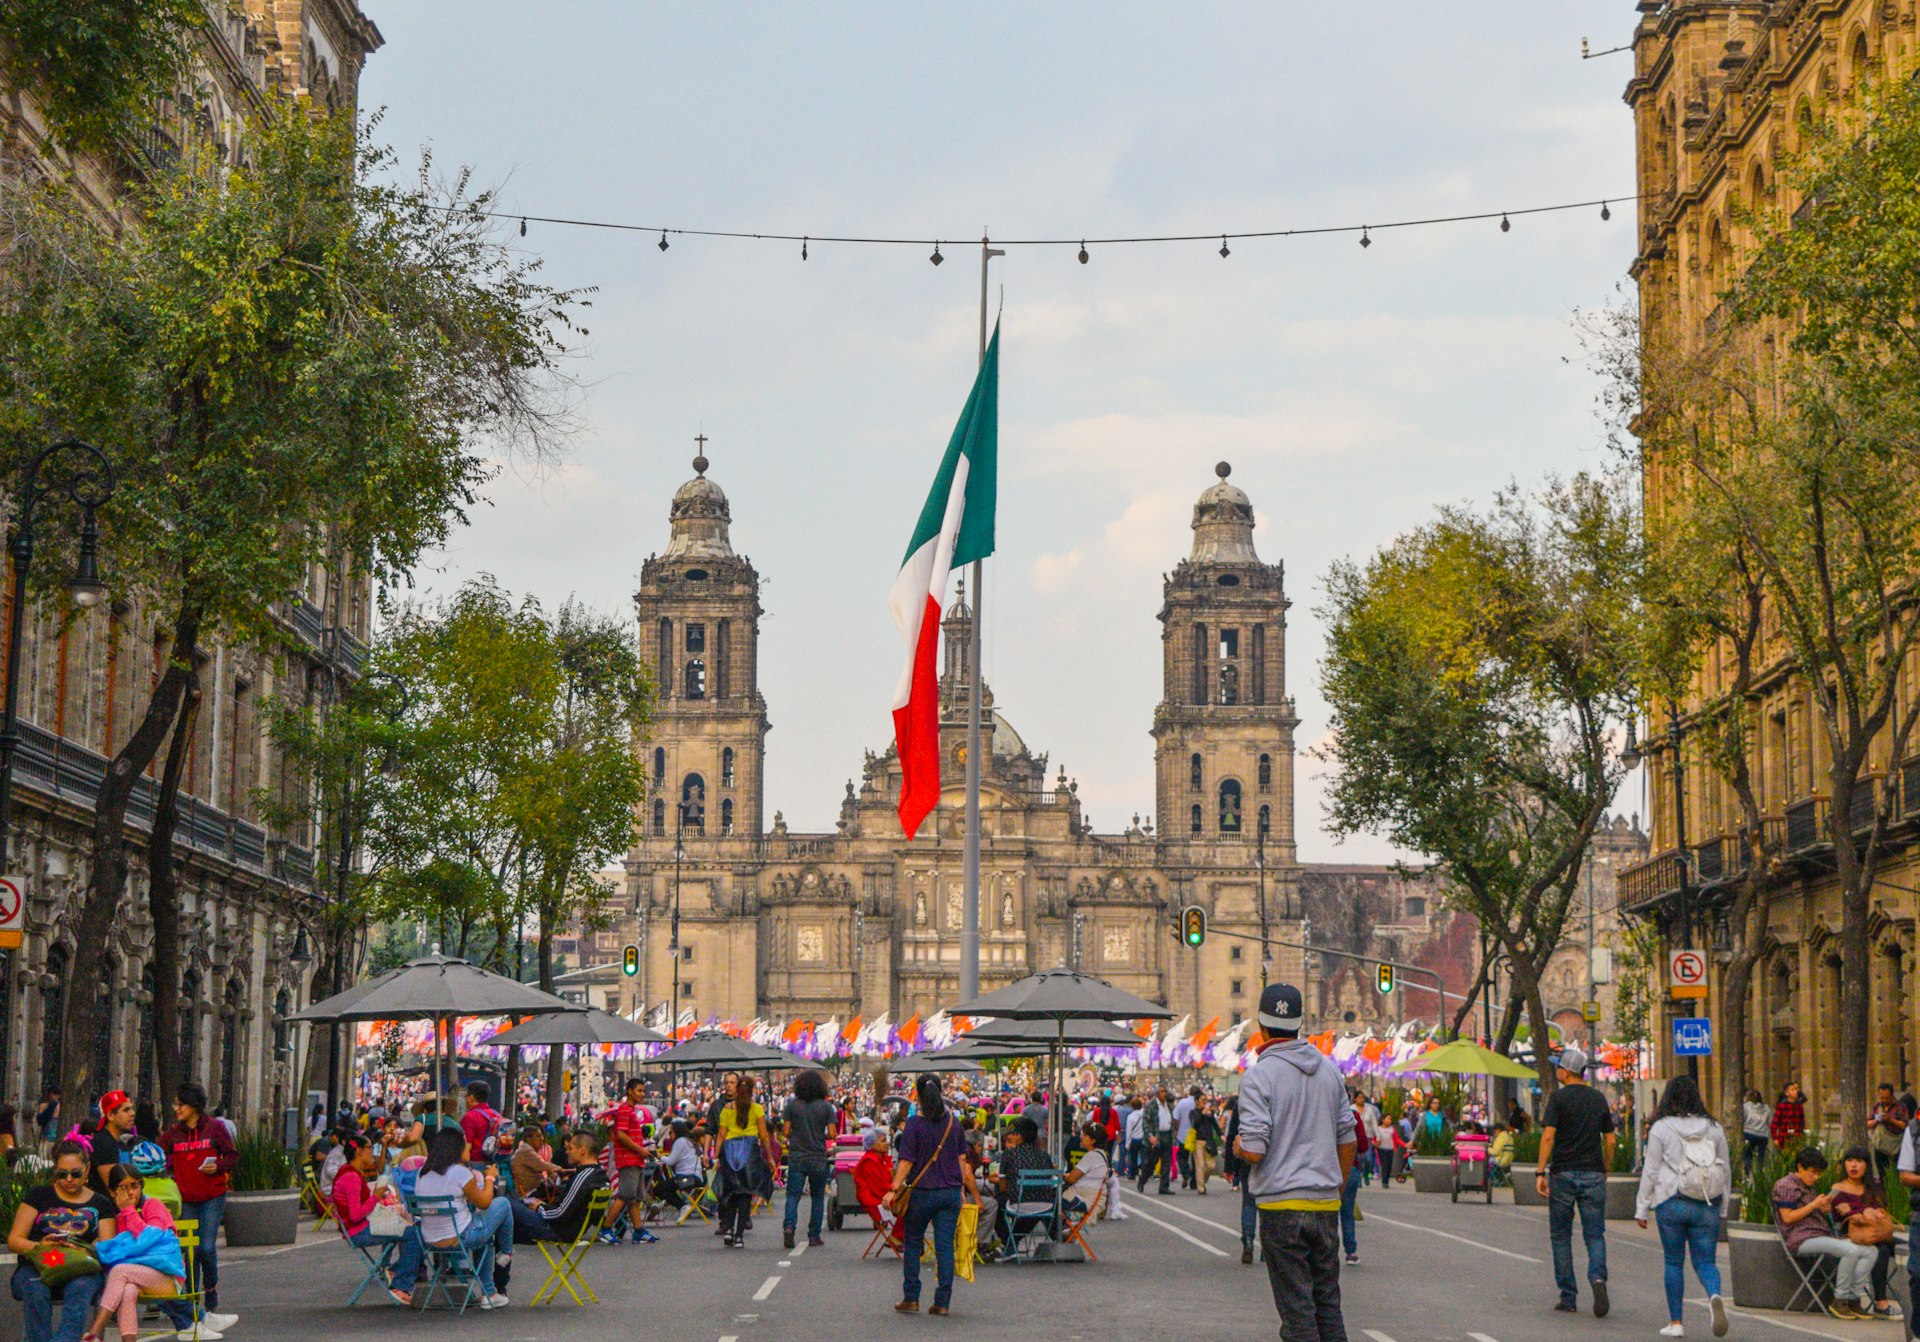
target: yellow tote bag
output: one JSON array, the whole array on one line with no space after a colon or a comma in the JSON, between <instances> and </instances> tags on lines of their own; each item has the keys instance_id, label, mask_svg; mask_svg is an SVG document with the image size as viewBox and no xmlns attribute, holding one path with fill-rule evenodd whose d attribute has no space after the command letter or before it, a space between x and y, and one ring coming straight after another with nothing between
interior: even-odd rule
<instances>
[{"instance_id":1,"label":"yellow tote bag","mask_svg":"<svg viewBox=\"0 0 1920 1342\"><path fill-rule=\"evenodd\" d=\"M972 1202L963 1202L956 1227L954 1252L956 1277L971 1283L975 1278L975 1266L978 1256L978 1224L980 1208ZM934 1240L930 1230L922 1257L923 1266L936 1264Z\"/></svg>"}]
</instances>

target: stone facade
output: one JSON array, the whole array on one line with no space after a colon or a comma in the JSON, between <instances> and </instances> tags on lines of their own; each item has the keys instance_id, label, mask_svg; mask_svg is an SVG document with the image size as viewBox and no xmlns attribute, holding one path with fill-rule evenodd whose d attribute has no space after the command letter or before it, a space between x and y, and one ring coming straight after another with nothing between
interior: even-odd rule
<instances>
[{"instance_id":1,"label":"stone facade","mask_svg":"<svg viewBox=\"0 0 1920 1342\"><path fill-rule=\"evenodd\" d=\"M1634 114L1639 186L1639 251L1633 269L1647 334L1686 347L1719 328L1722 295L1750 257L1754 237L1742 220L1743 205L1798 207L1778 171L1808 122L1849 101L1868 83L1909 78L1920 64L1915 0L1643 0L1633 42L1635 71L1625 97ZM1763 673L1753 765L1768 826L1780 826L1785 850L1752 999L1739 1005L1721 1001L1717 972L1710 977L1709 1017L1744 1010L1751 1033L1750 1083L1770 1095L1790 1079L1802 1082L1816 1126L1838 1121L1839 901L1825 844L1821 730L1804 682L1788 674L1783 647L1781 661ZM1871 895L1869 1083L1915 1084L1915 923L1920 875L1911 822L1920 816L1920 765L1879 753L1871 764L1870 801L1896 789L1894 845ZM1687 864L1710 912L1737 859L1737 807L1717 776L1696 758L1684 762ZM1649 757L1653 859L1623 873L1623 903L1650 912L1672 896L1679 872L1670 752L1657 741ZM1663 1051L1662 1075L1674 1069L1664 1018L1652 1024ZM1708 1059L1701 1078L1709 1096L1718 1093L1717 1059ZM1650 499L1666 488L1656 461L1646 473Z\"/></svg>"},{"instance_id":2,"label":"stone facade","mask_svg":"<svg viewBox=\"0 0 1920 1342\"><path fill-rule=\"evenodd\" d=\"M291 1063L302 1040L281 1018L303 1004L310 967L289 960L299 914L314 902L311 826L276 832L263 821L255 789L289 795L294 787L265 728L262 706L271 699L315 703L336 677L352 675L369 632L371 589L366 578L319 568L281 606L281 641L270 647L215 646L203 653L201 702L177 827L182 914L182 1038L186 1072L205 1083L214 1102L244 1115L290 1103L296 1084ZM61 623L56 612L29 609L21 651L21 745L15 763L10 869L30 882L24 946L0 955L0 1098L18 1103L37 1095L59 1073L59 1025L71 992L98 991L114 1003L106 1030L93 1044L95 1073L151 1097L151 923L146 911L145 828L150 820L154 784L144 781L130 808L133 872L104 959L82 958L72 939L75 896L88 879L91 804L108 756L125 745L167 656L167 631L141 610L115 604ZM363 63L382 39L353 0L212 0L188 89L155 109L153 118L110 159L73 161L50 139L29 91L11 90L0 104L0 136L8 163L50 163L71 174L75 189L104 213L113 213L121 181L177 159L184 145L212 143L235 163L244 156L247 118L275 97L310 97L333 106L351 104ZM14 598L10 586L0 601L0 639Z\"/></svg>"},{"instance_id":3,"label":"stone facade","mask_svg":"<svg viewBox=\"0 0 1920 1342\"><path fill-rule=\"evenodd\" d=\"M680 914L679 1003L701 1016L817 1019L925 1015L958 999L970 610L962 593L945 615L940 699L945 795L917 840L903 839L896 813L902 775L893 749L865 755L859 783L849 782L832 833L794 833L777 810L765 824L764 767L769 715L758 685L759 575L729 544L730 504L701 459L672 502L668 546L645 562L635 603L640 640L662 688L650 739L642 743L654 782L627 868L626 899L586 957L596 960L631 940L642 947L642 973L622 986L622 1006L655 1008L674 998L673 913L677 889ZM1293 837L1295 711L1285 688L1285 575L1255 553L1253 507L1223 466L1194 509L1192 552L1168 574L1160 613L1165 688L1151 723L1161 830L1138 818L1125 832L1097 835L1083 818L1075 782L1022 739L984 685L980 971L983 990L1068 962L1181 1011L1229 1024L1253 1013L1262 981L1261 935L1299 942L1299 872ZM1196 953L1175 940L1173 913L1191 903L1207 909L1214 933ZM1300 981L1298 950L1276 950L1273 972Z\"/></svg>"}]
</instances>

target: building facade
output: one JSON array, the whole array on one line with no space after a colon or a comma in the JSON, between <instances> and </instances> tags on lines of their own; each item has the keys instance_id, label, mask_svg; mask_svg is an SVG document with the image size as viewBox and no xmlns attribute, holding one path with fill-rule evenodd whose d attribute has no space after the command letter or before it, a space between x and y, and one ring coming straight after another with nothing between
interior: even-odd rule
<instances>
[{"instance_id":1,"label":"building facade","mask_svg":"<svg viewBox=\"0 0 1920 1342\"><path fill-rule=\"evenodd\" d=\"M638 818L624 901L606 945L639 944L642 972L626 985L628 1009L677 1001L701 1017L816 1019L926 1015L959 999L960 948L970 610L963 590L945 616L939 704L946 793L918 839L903 839L896 814L902 774L893 748L865 754L858 785L849 780L833 832L792 832L778 810L767 819L763 773L771 718L758 678L760 575L729 543L730 503L701 458L671 504L669 543L644 563L635 605L643 656L656 668L661 693L645 751L654 787ZM1255 553L1253 506L1223 465L1194 508L1190 554L1167 576L1160 612L1163 692L1150 724L1160 829L1138 819L1122 833L1096 834L1083 817L1075 782L1021 737L985 685L982 739L981 989L1067 963L1223 1027L1253 1014L1262 982L1261 936L1300 942L1299 869L1294 846L1294 708L1286 688L1284 571ZM1193 903L1207 909L1213 935L1196 951L1175 940L1174 912ZM1276 949L1270 971L1299 980L1299 951Z\"/></svg>"},{"instance_id":2,"label":"building facade","mask_svg":"<svg viewBox=\"0 0 1920 1342\"><path fill-rule=\"evenodd\" d=\"M1633 269L1645 337L1682 349L1697 346L1720 327L1722 297L1750 257L1755 240L1745 221L1748 206L1798 208L1779 170L1807 127L1876 82L1909 78L1920 63L1915 0L1641 0L1633 45L1635 71L1626 91L1637 134L1639 249ZM1824 741L1806 683L1790 673L1783 639L1772 640L1778 659L1760 670L1751 763L1767 825L1781 840L1768 925L1749 1001L1723 1001L1717 967L1710 971L1709 1017L1743 1012L1752 1053L1747 1081L1770 1096L1791 1079L1806 1087L1810 1122L1821 1127L1838 1121L1839 899L1825 836ZM1893 850L1871 894L1869 1083L1915 1084L1915 920L1920 879L1911 821L1920 817L1920 768L1879 751L1865 796L1870 803L1893 795ZM1648 782L1654 856L1622 873L1622 901L1645 913L1672 899L1684 874L1707 911L1709 944L1721 941L1714 913L1741 860L1738 807L1721 778L1683 745L1680 762L1686 849L1679 847L1672 749L1655 743ZM1650 506L1668 485L1656 460L1646 472ZM1663 1047L1662 1074L1674 1068L1665 1016L1652 1024ZM1718 1060L1709 1058L1702 1081L1716 1094ZM1717 689L1712 663L1702 667L1702 684Z\"/></svg>"},{"instance_id":3,"label":"building facade","mask_svg":"<svg viewBox=\"0 0 1920 1342\"><path fill-rule=\"evenodd\" d=\"M185 1074L204 1082L214 1103L246 1115L291 1104L298 1083L292 1065L305 1041L283 1018L304 1004L311 967L293 958L299 920L315 906L311 825L278 831L265 821L255 793L299 794L265 726L267 701L316 704L357 667L369 630L372 591L365 577L321 567L281 604L281 639L272 646L203 648L200 707L189 752L176 840L182 916L182 1049ZM167 630L144 611L116 603L63 620L60 612L29 608L21 650L21 743L15 762L10 871L28 878L24 945L0 954L0 1098L18 1103L36 1096L60 1074L62 1019L74 992L98 992L112 1003L106 1028L94 1042L94 1072L152 1099L152 926L146 900L145 836L158 783L142 779L129 809L132 875L104 958L81 954L72 927L90 864L91 807L106 766L136 725L168 656ZM10 90L0 105L0 139L7 164L54 167L104 216L116 212L119 189L129 178L176 162L185 147L212 144L236 164L244 158L247 119L274 100L298 98L351 106L363 63L382 39L353 0L209 0L191 77L113 156L76 161L51 137L28 90ZM16 596L10 586L0 601L0 632Z\"/></svg>"}]
</instances>

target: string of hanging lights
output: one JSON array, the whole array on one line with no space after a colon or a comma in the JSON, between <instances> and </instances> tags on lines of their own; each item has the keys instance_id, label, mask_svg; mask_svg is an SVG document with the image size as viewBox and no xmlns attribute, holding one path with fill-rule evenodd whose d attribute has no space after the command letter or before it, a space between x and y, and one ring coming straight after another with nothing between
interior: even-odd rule
<instances>
[{"instance_id":1,"label":"string of hanging lights","mask_svg":"<svg viewBox=\"0 0 1920 1342\"><path fill-rule=\"evenodd\" d=\"M1209 233L1087 237L982 238L980 242L1000 248L1074 248L1078 263L1089 264L1094 247L1207 242L1219 237L1218 253L1224 260L1232 255L1232 241L1356 234L1361 248L1371 248L1375 232L1497 220L1501 233L1511 233L1515 218L1597 208L1603 222L1612 219L1611 200L1636 201L1637 194L1627 193L1604 198L1528 207L1363 223ZM672 238L799 242L801 260L808 260L812 243L869 246L926 246L931 241L930 263L937 266L944 262L943 246L968 243L958 237L917 237L798 234L758 231L684 228L491 210L473 210L475 216L518 221L520 236L525 237L530 223L608 231L658 234L657 250L667 252Z\"/></svg>"}]
</instances>

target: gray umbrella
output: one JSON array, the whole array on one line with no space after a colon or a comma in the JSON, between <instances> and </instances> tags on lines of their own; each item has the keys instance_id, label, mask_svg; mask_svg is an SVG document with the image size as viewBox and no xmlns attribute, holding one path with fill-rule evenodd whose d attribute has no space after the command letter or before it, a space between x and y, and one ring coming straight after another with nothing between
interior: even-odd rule
<instances>
[{"instance_id":1,"label":"gray umbrella","mask_svg":"<svg viewBox=\"0 0 1920 1342\"><path fill-rule=\"evenodd\" d=\"M1137 1048L1146 1042L1131 1031L1102 1019L1080 1019L1061 1022L1001 1019L984 1022L962 1038L970 1044L983 1047L998 1043L1027 1044L1043 1050L1050 1046L1071 1048L1108 1047Z\"/></svg>"},{"instance_id":2,"label":"gray umbrella","mask_svg":"<svg viewBox=\"0 0 1920 1342\"><path fill-rule=\"evenodd\" d=\"M977 1062L953 1054L947 1050L910 1055L888 1061L886 1067L890 1073L901 1075L928 1073L978 1073L984 1071Z\"/></svg>"},{"instance_id":3,"label":"gray umbrella","mask_svg":"<svg viewBox=\"0 0 1920 1342\"><path fill-rule=\"evenodd\" d=\"M703 1031L648 1060L645 1065L670 1067L687 1071L734 1069L744 1071L802 1069L811 1066L808 1061L781 1049L760 1045L720 1031Z\"/></svg>"},{"instance_id":4,"label":"gray umbrella","mask_svg":"<svg viewBox=\"0 0 1920 1342\"><path fill-rule=\"evenodd\" d=\"M496 1015L540 1015L584 1012L584 1007L458 958L443 956L437 947L427 955L314 1004L287 1019L333 1025L348 1021L430 1019L437 1023L465 1017ZM452 1070L451 1054L454 1044L448 1029L448 1072Z\"/></svg>"},{"instance_id":5,"label":"gray umbrella","mask_svg":"<svg viewBox=\"0 0 1920 1342\"><path fill-rule=\"evenodd\" d=\"M989 1039L977 1039L967 1036L944 1048L922 1056L962 1059L973 1061L1003 1059L1045 1057L1052 1047L1048 1044L1030 1042L1016 1043L1004 1043Z\"/></svg>"},{"instance_id":6,"label":"gray umbrella","mask_svg":"<svg viewBox=\"0 0 1920 1342\"><path fill-rule=\"evenodd\" d=\"M660 1043L668 1042L665 1035L622 1017L597 1008L589 1008L583 1011L537 1017L496 1034L485 1042L497 1046L534 1046Z\"/></svg>"}]
</instances>

